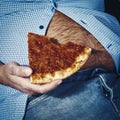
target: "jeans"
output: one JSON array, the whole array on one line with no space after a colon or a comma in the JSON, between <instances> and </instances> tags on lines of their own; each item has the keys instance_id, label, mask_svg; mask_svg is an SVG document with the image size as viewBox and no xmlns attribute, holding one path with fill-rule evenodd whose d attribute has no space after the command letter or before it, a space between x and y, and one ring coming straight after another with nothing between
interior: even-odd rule
<instances>
[{"instance_id":1,"label":"jeans","mask_svg":"<svg viewBox=\"0 0 120 120\"><path fill-rule=\"evenodd\" d=\"M62 84L57 88L45 94L40 94L32 96L29 97L25 115L24 120L120 120L120 77L113 73L108 73L99 68L95 68L97 69L90 69L79 71L70 77L64 80Z\"/></svg>"}]
</instances>

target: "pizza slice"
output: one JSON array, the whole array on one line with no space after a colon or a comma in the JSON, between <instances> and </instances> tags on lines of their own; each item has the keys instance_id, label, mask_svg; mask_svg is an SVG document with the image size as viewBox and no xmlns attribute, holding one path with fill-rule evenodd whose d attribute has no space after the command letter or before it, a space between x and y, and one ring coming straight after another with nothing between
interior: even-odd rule
<instances>
[{"instance_id":1,"label":"pizza slice","mask_svg":"<svg viewBox=\"0 0 120 120\"><path fill-rule=\"evenodd\" d=\"M29 64L33 71L32 75L30 77L31 83L39 84L43 84L48 83L54 80L60 79L64 79L68 77L79 70L85 64L89 57L91 52L91 48L79 45L72 42L68 42L64 44L61 44L57 41L53 39L46 36L39 35L34 33L28 33L28 54Z\"/></svg>"}]
</instances>

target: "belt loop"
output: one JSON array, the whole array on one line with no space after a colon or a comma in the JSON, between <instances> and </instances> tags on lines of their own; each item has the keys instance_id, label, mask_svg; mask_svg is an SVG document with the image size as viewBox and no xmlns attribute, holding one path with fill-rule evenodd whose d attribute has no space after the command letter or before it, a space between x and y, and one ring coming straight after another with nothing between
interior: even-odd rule
<instances>
[{"instance_id":1,"label":"belt loop","mask_svg":"<svg viewBox=\"0 0 120 120\"><path fill-rule=\"evenodd\" d=\"M56 2L54 1L56 0L49 0L52 5L52 10L51 8L52 11L56 10L58 6Z\"/></svg>"}]
</instances>

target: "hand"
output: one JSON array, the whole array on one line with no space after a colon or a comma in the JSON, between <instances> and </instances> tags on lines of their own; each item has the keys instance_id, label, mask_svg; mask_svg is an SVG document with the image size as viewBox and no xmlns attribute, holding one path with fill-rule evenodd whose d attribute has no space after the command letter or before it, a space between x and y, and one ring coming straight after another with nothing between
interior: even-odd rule
<instances>
[{"instance_id":1,"label":"hand","mask_svg":"<svg viewBox=\"0 0 120 120\"><path fill-rule=\"evenodd\" d=\"M63 80L56 80L48 84L42 85L31 84L30 81L29 76L31 75L32 71L32 69L28 67L24 66L20 66L18 63L14 62L9 62L9 63L1 65L0 66L0 83L4 85L6 85L21 91L23 92L31 95L39 93L45 93L56 88L62 81Z\"/></svg>"}]
</instances>

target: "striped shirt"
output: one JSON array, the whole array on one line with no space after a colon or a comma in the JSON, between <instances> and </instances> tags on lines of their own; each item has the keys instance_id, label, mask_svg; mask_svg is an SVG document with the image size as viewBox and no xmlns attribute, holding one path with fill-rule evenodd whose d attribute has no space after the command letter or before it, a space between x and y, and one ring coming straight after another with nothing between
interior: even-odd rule
<instances>
[{"instance_id":1,"label":"striped shirt","mask_svg":"<svg viewBox=\"0 0 120 120\"><path fill-rule=\"evenodd\" d=\"M26 36L28 32L32 32L45 35L46 30L48 25L54 13L54 9L56 9L62 12L74 20L79 24L89 31L92 35L94 35L97 40L103 45L110 54L112 57L116 66L116 70L119 74L120 70L120 28L119 24L116 19L112 16L108 14L103 12L104 10L104 0L74 0L74 2L71 0L17 0L1 0L0 3L0 60L5 63L6 63L10 61L15 61L21 64L22 65L28 65L28 59L27 36ZM0 85L0 120L22 120L23 116L24 116L27 99L28 95L25 94L19 91L12 88L6 86ZM40 29L40 26L44 26L43 29Z\"/></svg>"}]
</instances>

